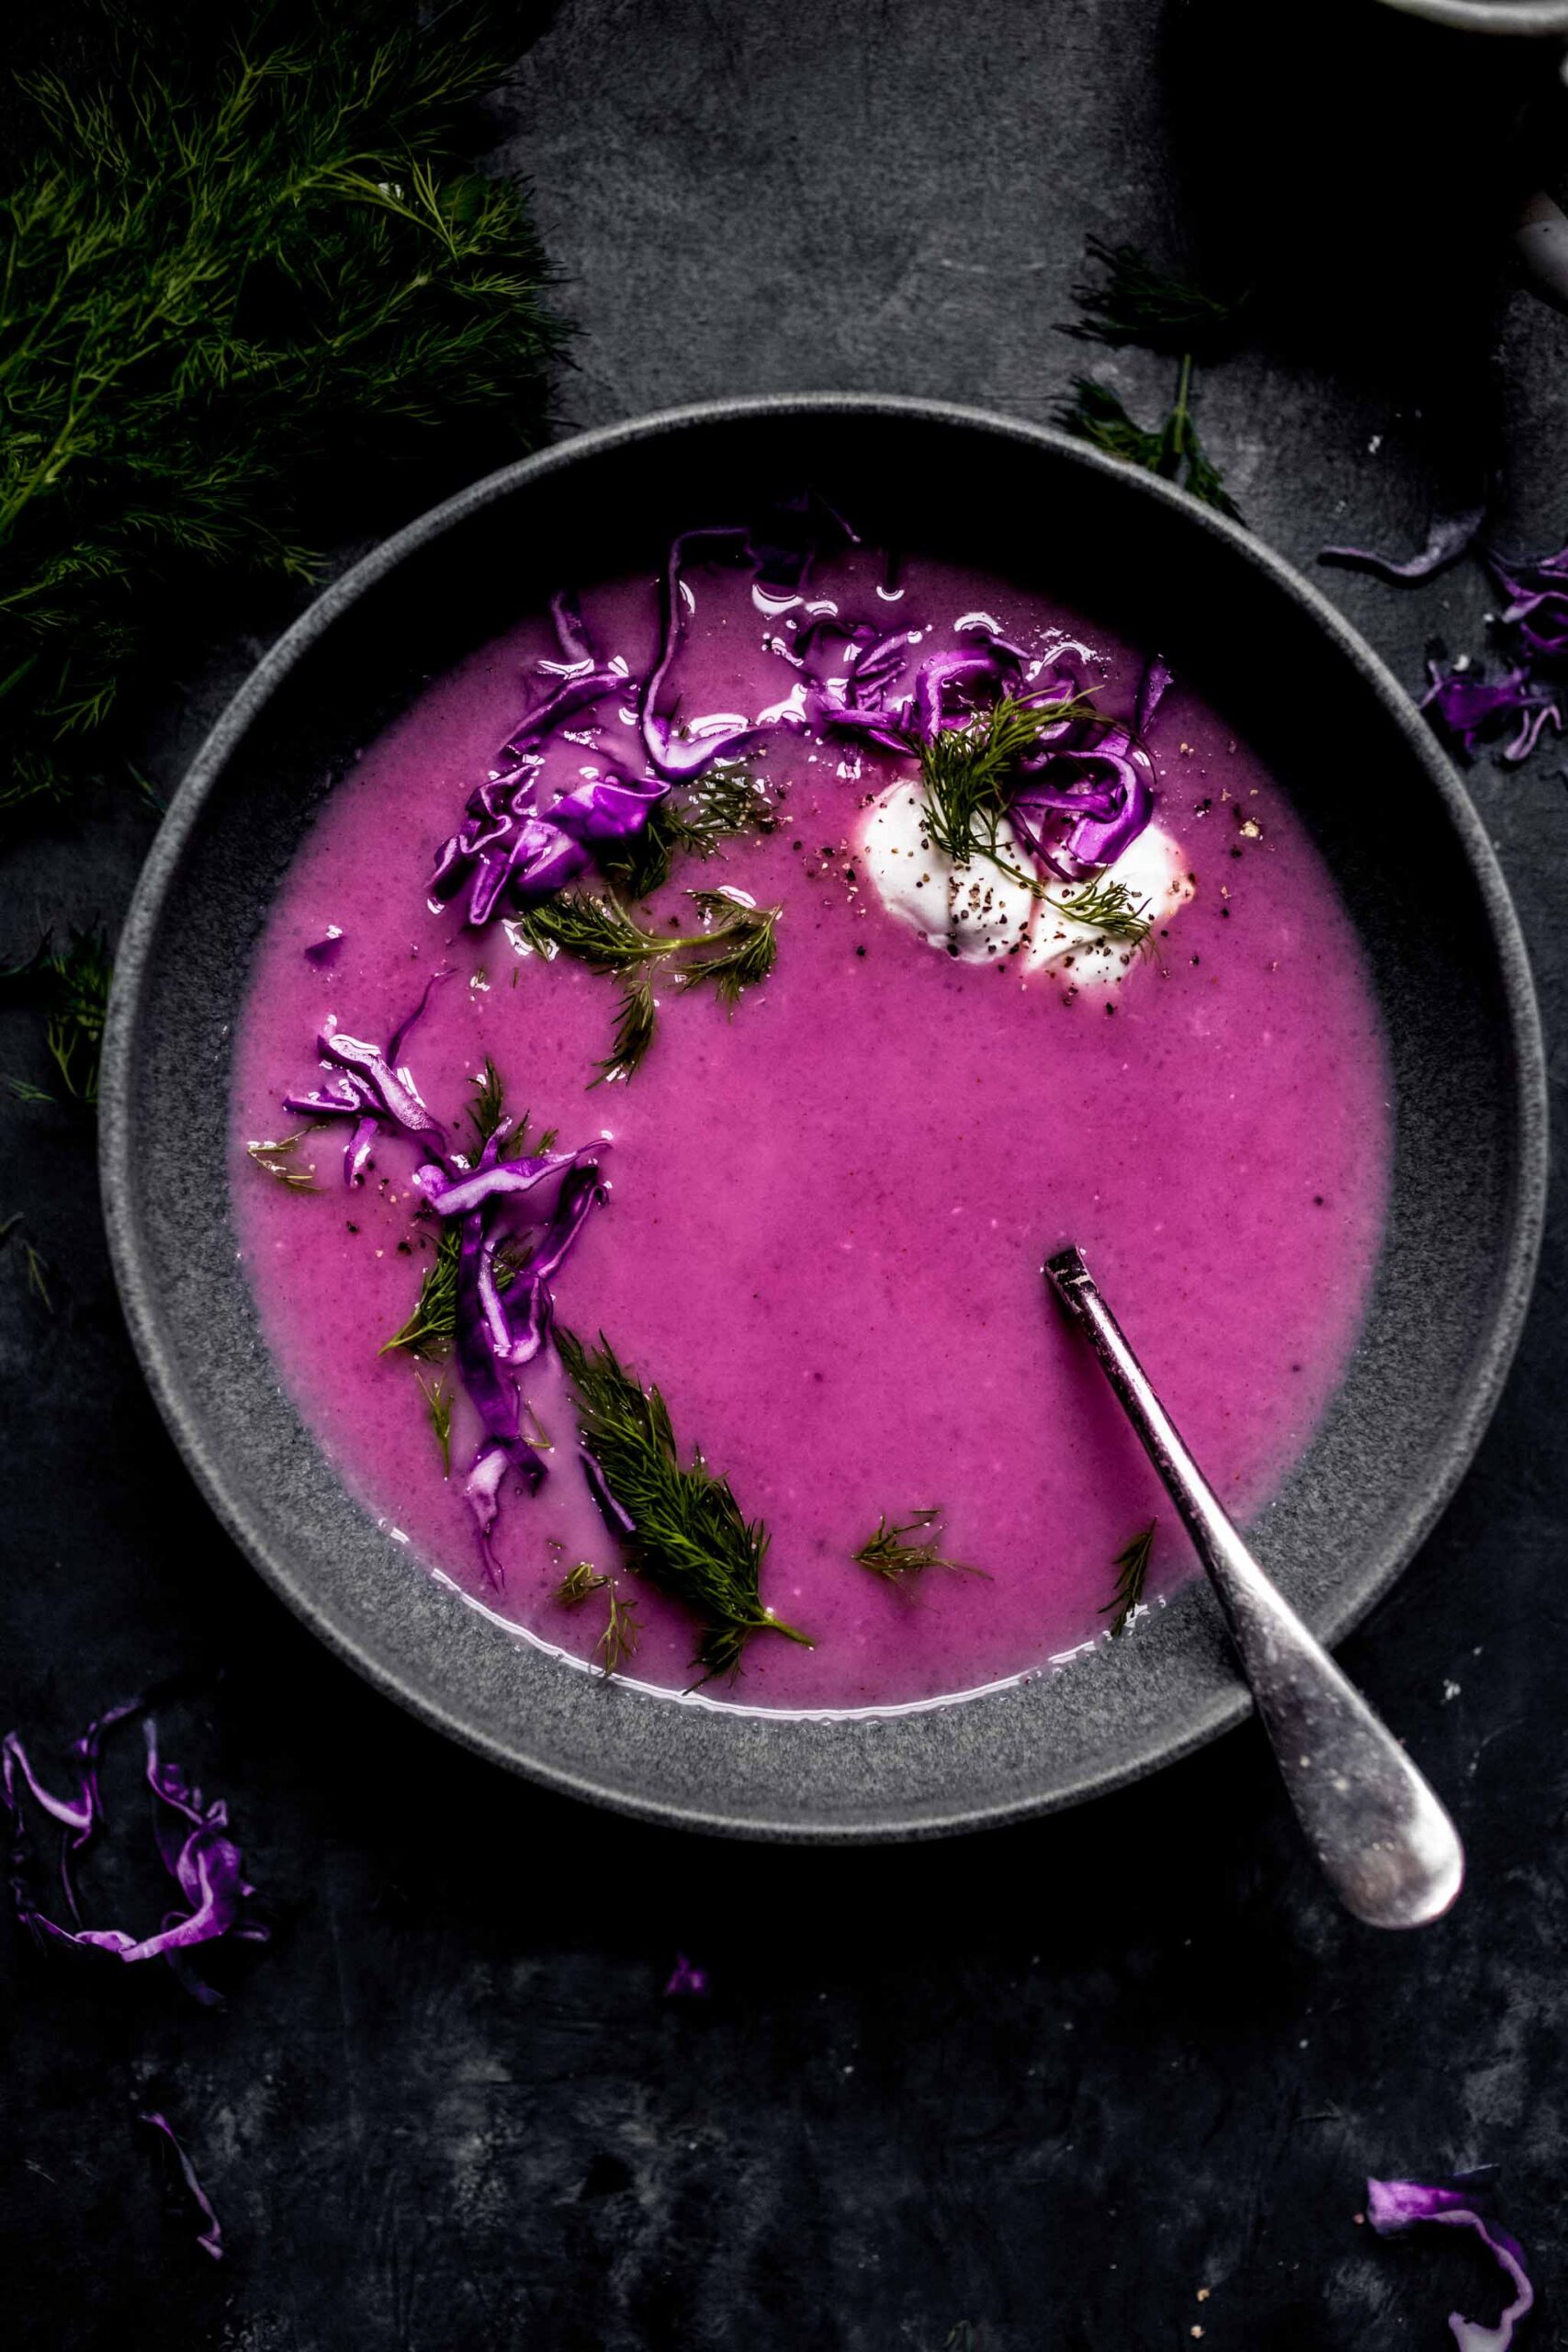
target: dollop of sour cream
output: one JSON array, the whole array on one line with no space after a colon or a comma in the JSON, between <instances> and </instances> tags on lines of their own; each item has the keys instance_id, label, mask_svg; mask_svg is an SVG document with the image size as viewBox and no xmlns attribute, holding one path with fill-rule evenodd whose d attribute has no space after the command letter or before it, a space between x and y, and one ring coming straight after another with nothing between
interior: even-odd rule
<instances>
[{"instance_id":1,"label":"dollop of sour cream","mask_svg":"<svg viewBox=\"0 0 1568 2352\"><path fill-rule=\"evenodd\" d=\"M1052 882L1042 898L985 859L955 863L935 849L925 831L919 786L906 779L887 786L865 810L860 831L859 862L888 914L919 931L928 944L959 961L985 964L1013 956L1024 972L1048 974L1075 988L1117 986L1137 959L1137 949L1060 911L1082 886ZM1196 893L1181 845L1163 827L1151 823L1099 881L1122 883L1157 933ZM1031 872L1031 860L1004 818L997 831L1000 856Z\"/></svg>"}]
</instances>

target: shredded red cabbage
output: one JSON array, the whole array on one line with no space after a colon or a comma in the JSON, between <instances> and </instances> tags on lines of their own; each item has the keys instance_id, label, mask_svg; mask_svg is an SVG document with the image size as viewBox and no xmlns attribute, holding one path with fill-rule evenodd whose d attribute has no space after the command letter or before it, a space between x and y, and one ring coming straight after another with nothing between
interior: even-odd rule
<instances>
[{"instance_id":1,"label":"shredded red cabbage","mask_svg":"<svg viewBox=\"0 0 1568 2352\"><path fill-rule=\"evenodd\" d=\"M385 1051L330 1029L318 1038L319 1050L340 1069L314 1092L286 1095L286 1108L322 1118L344 1115L355 1122L345 1152L345 1180L359 1182L372 1148L382 1137L406 1136L426 1152L411 1179L425 1212L458 1227L455 1291L455 1357L463 1391L479 1420L480 1438L463 1484L490 1579L501 1582L491 1540L508 1473L535 1493L547 1474L545 1455L523 1433L524 1401L515 1375L541 1354L553 1321L552 1283L569 1256L592 1208L606 1196L598 1163L606 1143L506 1159L502 1153L513 1127L502 1118L472 1162L451 1148L445 1126L427 1111L410 1070L399 1060L405 1040L446 973L437 973ZM556 616L564 645L575 640L577 625L563 604ZM497 1256L504 1249L513 1280L505 1290L497 1276Z\"/></svg>"},{"instance_id":2,"label":"shredded red cabbage","mask_svg":"<svg viewBox=\"0 0 1568 2352\"><path fill-rule=\"evenodd\" d=\"M109 1951L127 1962L183 1955L189 1948L223 1939L265 1941L269 1931L247 1914L245 1905L255 1890L243 1877L241 1851L228 1834L227 1806L221 1799L208 1804L177 1767L160 1758L157 1727L144 1697L117 1705L92 1723L70 1750L77 1767L76 1792L61 1798L40 1782L15 1730L0 1745L3 1758L3 1795L12 1836L12 1893L17 1918L40 1941ZM103 1740L114 1727L137 1716L143 1717L148 1784L164 1811L154 1816L154 1833L161 1858L186 1906L167 1911L157 1932L141 1938L120 1928L83 1927L73 1863L105 1824L98 1781ZM27 1828L18 1781L67 1834L62 1846L61 1878L65 1911L73 1924L67 1928L39 1909L29 1889ZM209 2003L217 1997L204 1983L186 1976L195 1996Z\"/></svg>"},{"instance_id":3,"label":"shredded red cabbage","mask_svg":"<svg viewBox=\"0 0 1568 2352\"><path fill-rule=\"evenodd\" d=\"M1514 2298L1493 2326L1451 2312L1449 2323L1459 2352L1509 2352L1517 2327L1533 2307L1534 2291L1518 2243L1482 2211L1485 2192L1480 2180L1463 2177L1433 2184L1368 2179L1368 2217L1374 2230L1382 2236L1395 2235L1425 2222L1472 2229L1495 2257L1513 2288Z\"/></svg>"},{"instance_id":4,"label":"shredded red cabbage","mask_svg":"<svg viewBox=\"0 0 1568 2352\"><path fill-rule=\"evenodd\" d=\"M1425 546L1409 559L1396 560L1375 550L1339 545L1320 549L1319 560L1326 564L1365 571L1391 584L1419 582L1432 577L1461 559L1472 547L1485 522L1487 508L1483 503L1452 514L1435 515Z\"/></svg>"},{"instance_id":5,"label":"shredded red cabbage","mask_svg":"<svg viewBox=\"0 0 1568 2352\"><path fill-rule=\"evenodd\" d=\"M159 2109L141 2112L141 2120L163 2135L176 2160L182 2180L201 2216L202 2227L197 2231L196 2243L215 2260L223 2259L222 2232L216 2212L183 2145L165 2116Z\"/></svg>"},{"instance_id":6,"label":"shredded red cabbage","mask_svg":"<svg viewBox=\"0 0 1568 2352\"><path fill-rule=\"evenodd\" d=\"M1564 727L1561 689L1535 677L1528 665L1519 665L1490 682L1479 667L1446 667L1436 659L1427 660L1429 688L1419 703L1450 742L1470 758L1483 742L1507 736L1500 753L1504 761L1514 765L1528 758L1548 726L1560 734Z\"/></svg>"},{"instance_id":7,"label":"shredded red cabbage","mask_svg":"<svg viewBox=\"0 0 1568 2352\"><path fill-rule=\"evenodd\" d=\"M1513 562L1492 554L1487 561L1498 588L1508 601L1499 618L1502 626L1513 631L1530 657L1556 662L1568 654L1568 547L1552 555Z\"/></svg>"},{"instance_id":8,"label":"shredded red cabbage","mask_svg":"<svg viewBox=\"0 0 1568 2352\"><path fill-rule=\"evenodd\" d=\"M536 663L536 699L497 754L497 765L468 797L463 824L440 846L429 887L433 906L464 896L465 922L480 927L508 906L526 908L576 879L601 853L625 848L675 785L691 785L721 759L736 759L776 734L814 729L897 753L969 720L1001 695L1043 703L1073 694L1081 683L1067 665L1047 668L982 614L964 616L947 646L929 648L931 630L805 605L813 563L823 543L858 544L847 522L813 495L781 505L759 526L709 524L679 534L671 544L660 585L660 632L652 662L638 678L623 657L600 658L572 602L558 595L551 605L559 656ZM743 568L761 609L785 621L769 643L793 680L776 702L758 712L692 709L680 686L681 656L696 596L691 568L702 557ZM1099 744L1108 761L1124 760L1110 787L1051 831L1061 856L1052 854L1037 823L1030 831L1043 865L1069 879L1114 860L1146 824L1153 803L1147 763L1111 741L1098 720L1064 728L1064 750ZM542 806L541 779L548 743L571 721L573 743L592 744L599 767ZM1159 661L1146 668L1134 732L1141 737L1170 678Z\"/></svg>"}]
</instances>

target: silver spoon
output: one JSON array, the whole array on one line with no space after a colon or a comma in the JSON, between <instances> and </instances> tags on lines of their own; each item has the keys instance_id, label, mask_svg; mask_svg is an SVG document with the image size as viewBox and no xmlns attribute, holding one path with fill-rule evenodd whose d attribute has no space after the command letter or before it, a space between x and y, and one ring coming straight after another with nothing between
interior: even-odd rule
<instances>
[{"instance_id":1,"label":"silver spoon","mask_svg":"<svg viewBox=\"0 0 1568 2352\"><path fill-rule=\"evenodd\" d=\"M1446 1912L1460 1894L1465 1864L1461 1841L1446 1809L1403 1748L1273 1585L1237 1532L1159 1401L1076 1247L1053 1255L1043 1269L1047 1283L1086 1332L1106 1375L1177 1507L1213 1585L1295 1812L1334 1891L1355 1916L1374 1927L1404 1928L1427 1924Z\"/></svg>"}]
</instances>

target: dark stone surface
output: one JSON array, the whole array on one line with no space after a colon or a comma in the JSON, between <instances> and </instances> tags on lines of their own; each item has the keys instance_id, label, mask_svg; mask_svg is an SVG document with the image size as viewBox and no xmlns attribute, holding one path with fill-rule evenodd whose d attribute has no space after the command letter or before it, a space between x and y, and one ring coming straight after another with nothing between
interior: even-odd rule
<instances>
[{"instance_id":1,"label":"dark stone surface","mask_svg":"<svg viewBox=\"0 0 1568 2352\"><path fill-rule=\"evenodd\" d=\"M175 1712L178 1752L231 1803L276 1939L239 1962L224 2011L197 2009L164 1973L46 1958L3 1938L6 2172L0 2205L6 2339L21 2346L468 2347L946 2346L1059 2352L1202 2341L1258 2352L1440 2345L1454 2300L1493 2310L1487 2270L1455 2246L1378 2245L1355 2223L1364 2175L1495 2161L1545 2289L1544 2346L1562 2254L1563 1712L1555 1647L1568 1492L1560 1436L1567 1232L1559 1210L1513 1387L1459 1501L1346 1660L1453 1802L1472 1851L1472 1886L1454 1917L1415 1940L1379 1939L1339 1917L1305 1866L1257 1736L1246 1731L1158 1781L1064 1820L943 1846L846 1854L723 1847L624 1824L516 1786L419 1730L328 1660L237 1561L197 1503L139 1385L107 1276L86 1127L6 1102L0 1198L50 1260L52 1314L28 1293L16 1235L0 1254L0 1363L7 1446L0 1711L52 1753L105 1697L175 1670L207 1679ZM1055 333L1089 232L1168 245L1198 111L1174 108L1190 19L1141 5L710 6L568 0L525 62L507 105L509 156L530 171L583 338L561 407L582 423L692 395L818 384L929 390L1045 416L1084 355ZM1521 293L1407 314L1394 350L1343 352L1270 325L1207 384L1203 424L1256 528L1302 562L1329 536L1420 537L1431 483L1487 462L1494 413L1506 451L1506 535L1559 540L1568 327ZM1554 1053L1568 1013L1568 793L1552 747L1524 773L1471 772L1529 933ZM128 807L34 843L7 868L3 952L29 944L40 911L118 917L150 828ZM1488 589L1470 567L1405 596L1337 575L1342 605L1408 679L1431 630L1479 645ZM152 2103L183 2131L226 2225L230 2259L206 2262L134 2113ZM231 643L174 678L154 773L169 783L248 655ZM1395 301L1415 250L1377 217L1344 267ZM1506 181L1530 147L1481 107L1469 168ZM1311 176L1233 189L1230 211L1314 204ZM676 1949L700 1956L716 1989L702 2006L660 1996ZM1317 145L1341 215L1359 164L1327 120ZM0 1069L41 1075L37 1035L6 1014ZM1107 371L1152 400L1161 369L1130 355ZM1545 97L1530 137L1562 144Z\"/></svg>"}]
</instances>

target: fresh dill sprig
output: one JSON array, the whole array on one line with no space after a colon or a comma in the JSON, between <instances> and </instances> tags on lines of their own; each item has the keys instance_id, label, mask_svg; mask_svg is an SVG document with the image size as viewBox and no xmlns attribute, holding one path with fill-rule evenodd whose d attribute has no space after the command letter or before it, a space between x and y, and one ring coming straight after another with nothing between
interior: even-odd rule
<instances>
[{"instance_id":1,"label":"fresh dill sprig","mask_svg":"<svg viewBox=\"0 0 1568 2352\"><path fill-rule=\"evenodd\" d=\"M1159 427L1151 429L1137 424L1110 385L1085 376L1075 379L1073 399L1057 411L1056 422L1069 433L1117 458L1177 483L1201 503L1237 521L1243 517L1224 485L1223 476L1208 456L1195 425L1192 411L1192 361L1185 355L1180 362L1175 402Z\"/></svg>"},{"instance_id":2,"label":"fresh dill sprig","mask_svg":"<svg viewBox=\"0 0 1568 2352\"><path fill-rule=\"evenodd\" d=\"M53 1313L53 1304L48 1285L48 1261L22 1230L23 1220L19 1212L0 1225L0 1247L11 1240L14 1234L17 1238L15 1245L20 1253L26 1272L27 1286L30 1294L37 1297L47 1312Z\"/></svg>"},{"instance_id":3,"label":"fresh dill sprig","mask_svg":"<svg viewBox=\"0 0 1568 2352\"><path fill-rule=\"evenodd\" d=\"M929 1532L940 1524L942 1515L941 1508L914 1510L908 1521L895 1524L883 1513L876 1531L852 1556L853 1561L886 1582L903 1588L909 1577L934 1567L988 1577L988 1572L943 1555L940 1537L927 1541Z\"/></svg>"},{"instance_id":4,"label":"fresh dill sprig","mask_svg":"<svg viewBox=\"0 0 1568 2352\"><path fill-rule=\"evenodd\" d=\"M570 1569L555 1590L554 1597L558 1605L570 1608L580 1605L596 1590L606 1587L610 1580L596 1571L592 1562L581 1559Z\"/></svg>"},{"instance_id":5,"label":"fresh dill sprig","mask_svg":"<svg viewBox=\"0 0 1568 2352\"><path fill-rule=\"evenodd\" d=\"M581 891L564 891L518 917L516 927L527 944L541 954L565 954L601 976L622 978L680 949L687 944L682 936L667 936L644 930L614 897Z\"/></svg>"},{"instance_id":6,"label":"fresh dill sprig","mask_svg":"<svg viewBox=\"0 0 1568 2352\"><path fill-rule=\"evenodd\" d=\"M1228 300L1211 294L1187 279L1160 271L1134 246L1090 240L1088 251L1104 273L1099 282L1075 287L1081 319L1064 330L1075 338L1117 347L1135 345L1179 363L1173 405L1158 426L1139 425L1112 388L1093 376L1076 379L1071 398L1057 413L1056 420L1066 431L1112 457L1178 483L1201 502L1239 521L1240 514L1198 433L1193 415L1194 365L1223 354L1246 307L1246 296Z\"/></svg>"},{"instance_id":7,"label":"fresh dill sprig","mask_svg":"<svg viewBox=\"0 0 1568 2352\"><path fill-rule=\"evenodd\" d=\"M1138 899L1124 883L1103 877L1087 883L1071 896L1055 901L1060 914L1097 930L1107 939L1122 940L1134 946L1142 946L1154 928L1146 911L1147 900Z\"/></svg>"},{"instance_id":8,"label":"fresh dill sprig","mask_svg":"<svg viewBox=\"0 0 1568 2352\"><path fill-rule=\"evenodd\" d=\"M600 1076L592 1083L626 1082L636 1073L654 1040L657 1025L657 1008L650 977L645 970L623 984L610 1053L595 1065Z\"/></svg>"},{"instance_id":9,"label":"fresh dill sprig","mask_svg":"<svg viewBox=\"0 0 1568 2352\"><path fill-rule=\"evenodd\" d=\"M1213 358L1228 341L1245 308L1246 297L1229 300L1214 296L1188 278L1158 270L1136 246L1127 242L1114 246L1092 237L1086 249L1104 273L1099 281L1080 284L1072 288L1081 318L1064 331L1077 339L1118 347L1135 345L1169 357Z\"/></svg>"},{"instance_id":10,"label":"fresh dill sprig","mask_svg":"<svg viewBox=\"0 0 1568 2352\"><path fill-rule=\"evenodd\" d=\"M559 1605L576 1608L599 1589L607 1593L607 1623L594 1651L606 1679L615 1674L634 1654L640 1635L635 1603L622 1600L613 1579L595 1571L591 1562L580 1561L570 1570L556 1590L555 1597Z\"/></svg>"},{"instance_id":11,"label":"fresh dill sprig","mask_svg":"<svg viewBox=\"0 0 1568 2352\"><path fill-rule=\"evenodd\" d=\"M383 1343L379 1354L402 1351L423 1363L441 1362L449 1352L456 1338L457 1280L461 1244L460 1220L449 1219L442 1222L434 1257L424 1268L415 1306L405 1324ZM503 1294L516 1281L520 1264L517 1253L503 1245L496 1250L493 1265L496 1288Z\"/></svg>"},{"instance_id":12,"label":"fresh dill sprig","mask_svg":"<svg viewBox=\"0 0 1568 2352\"><path fill-rule=\"evenodd\" d=\"M502 1082L492 1059L486 1055L481 1071L475 1081L475 1092L468 1108L468 1115L478 1147L481 1149L501 1125L505 1114L504 1093Z\"/></svg>"},{"instance_id":13,"label":"fresh dill sprig","mask_svg":"<svg viewBox=\"0 0 1568 2352\"><path fill-rule=\"evenodd\" d=\"M1122 1635L1141 1603L1149 1566L1156 1523L1153 1521L1117 1555L1111 1565L1118 1574L1112 1599L1100 1612L1113 1618L1109 1630L1112 1638Z\"/></svg>"},{"instance_id":14,"label":"fresh dill sprig","mask_svg":"<svg viewBox=\"0 0 1568 2352\"><path fill-rule=\"evenodd\" d=\"M383 1344L380 1354L402 1351L423 1362L444 1360L456 1338L457 1278L461 1244L460 1223L447 1219L441 1224L434 1255L423 1271L415 1307L404 1325ZM468 1114L479 1150L502 1126L505 1114L503 1084L489 1055L476 1079ZM493 1268L498 1291L505 1292L515 1280L519 1270L518 1253L503 1244L496 1252ZM529 1114L525 1113L510 1142L513 1157L528 1152ZM555 1130L547 1130L531 1148L547 1152L555 1138Z\"/></svg>"},{"instance_id":15,"label":"fresh dill sprig","mask_svg":"<svg viewBox=\"0 0 1568 2352\"><path fill-rule=\"evenodd\" d=\"M0 973L0 999L32 1005L45 1015L45 1045L64 1092L62 1096L22 1080L8 1080L13 1096L30 1102L69 1101L89 1110L96 1105L99 1060L113 967L107 938L101 927L72 928L66 946L57 949L47 933L30 958Z\"/></svg>"},{"instance_id":16,"label":"fresh dill sprig","mask_svg":"<svg viewBox=\"0 0 1568 2352\"><path fill-rule=\"evenodd\" d=\"M246 1146L248 1156L267 1174L289 1189L318 1190L313 1174L299 1164L297 1153L311 1130L305 1128L280 1139L253 1141Z\"/></svg>"},{"instance_id":17,"label":"fresh dill sprig","mask_svg":"<svg viewBox=\"0 0 1568 2352\"><path fill-rule=\"evenodd\" d=\"M617 1359L604 1336L592 1350L565 1329L558 1332L558 1350L578 1400L581 1441L610 1496L633 1524L625 1539L628 1565L638 1575L692 1610L705 1625L695 1661L705 1681L737 1669L747 1643L758 1633L773 1632L809 1647L809 1637L774 1617L761 1602L760 1577L770 1538L762 1524L745 1521L728 1480L713 1476L699 1453L682 1465L667 1408L658 1388L644 1389Z\"/></svg>"},{"instance_id":18,"label":"fresh dill sprig","mask_svg":"<svg viewBox=\"0 0 1568 2352\"><path fill-rule=\"evenodd\" d=\"M175 615L179 594L216 571L262 568L304 580L317 566L298 521L333 493L375 490L440 427L484 414L513 448L536 438L544 370L563 333L544 306L542 254L519 187L459 164L466 106L504 73L512 53L477 0L418 19L372 6L305 0L288 10L259 8L249 28L201 37L182 18L167 36L134 20L117 25L114 64L85 87L46 74L27 83L37 130L0 208L0 375L10 429L0 452L0 686L17 763L0 805L69 794L108 763L103 729L130 662Z\"/></svg>"},{"instance_id":19,"label":"fresh dill sprig","mask_svg":"<svg viewBox=\"0 0 1568 2352\"><path fill-rule=\"evenodd\" d=\"M1027 704L1004 695L964 727L940 729L934 737L912 744L919 758L923 826L932 846L957 865L980 855L1020 882L1038 887L1000 854L998 829L1007 810L1007 784L1019 761L1036 747L1045 727L1095 716L1091 698L1081 694L1044 704Z\"/></svg>"},{"instance_id":20,"label":"fresh dill sprig","mask_svg":"<svg viewBox=\"0 0 1568 2352\"><path fill-rule=\"evenodd\" d=\"M442 1456L444 1477L449 1477L451 1469L451 1429L453 1393L445 1377L440 1375L428 1382L416 1371L415 1378L425 1405L427 1416Z\"/></svg>"},{"instance_id":21,"label":"fresh dill sprig","mask_svg":"<svg viewBox=\"0 0 1568 2352\"><path fill-rule=\"evenodd\" d=\"M600 854L604 873L633 900L641 899L668 882L676 853L685 852L706 860L717 854L724 841L773 831L776 820L765 786L738 763L719 763L678 796L674 788L653 805L640 829L613 855Z\"/></svg>"},{"instance_id":22,"label":"fresh dill sprig","mask_svg":"<svg viewBox=\"0 0 1568 2352\"><path fill-rule=\"evenodd\" d=\"M731 1012L743 989L767 978L776 956L776 926L781 908L756 908L719 889L688 892L706 927L694 933L659 933L645 929L613 896L565 891L519 917L515 927L526 944L541 954L566 954L597 974L621 981L621 1001L612 1051L599 1066L595 1084L633 1075L651 1045L658 1023L650 972L660 964L670 963L675 985L683 991L710 984Z\"/></svg>"},{"instance_id":23,"label":"fresh dill sprig","mask_svg":"<svg viewBox=\"0 0 1568 2352\"><path fill-rule=\"evenodd\" d=\"M439 1361L449 1351L456 1335L456 1292L461 1237L458 1220L445 1220L440 1228L434 1255L423 1271L415 1306L403 1326L382 1344L380 1354L400 1351L424 1362Z\"/></svg>"},{"instance_id":24,"label":"fresh dill sprig","mask_svg":"<svg viewBox=\"0 0 1568 2352\"><path fill-rule=\"evenodd\" d=\"M700 889L688 893L709 927L687 942L688 955L676 970L676 985L684 991L702 985L713 985L721 1002L732 1012L744 989L760 984L769 977L777 956L776 928L782 908L761 908L737 900L723 890Z\"/></svg>"}]
</instances>

